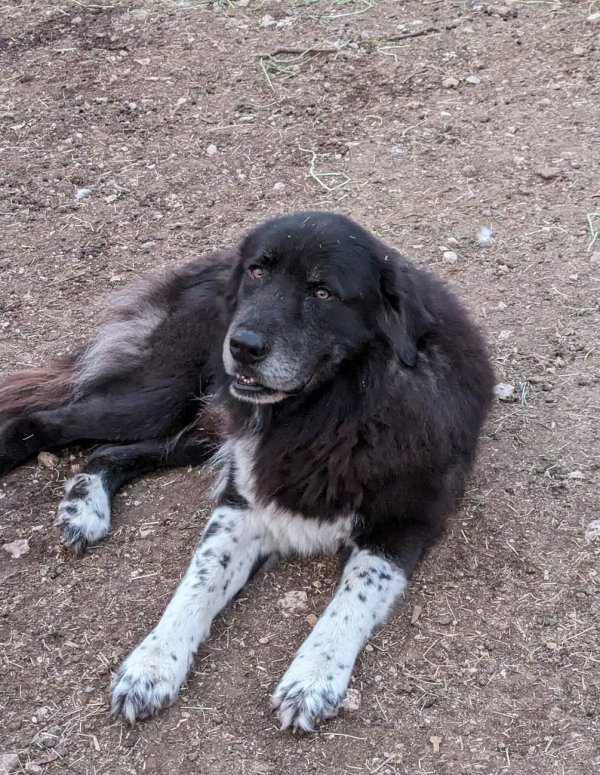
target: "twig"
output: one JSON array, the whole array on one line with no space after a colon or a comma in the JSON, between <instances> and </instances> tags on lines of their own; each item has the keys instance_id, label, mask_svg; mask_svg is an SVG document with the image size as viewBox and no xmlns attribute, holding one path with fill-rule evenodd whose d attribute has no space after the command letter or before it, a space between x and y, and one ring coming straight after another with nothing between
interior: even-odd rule
<instances>
[{"instance_id":1,"label":"twig","mask_svg":"<svg viewBox=\"0 0 600 775\"><path fill-rule=\"evenodd\" d=\"M383 39L385 43L389 41L394 42L399 42L405 40L419 37L431 34L440 33L441 31L439 28L433 27L424 28L424 29L402 34L390 36L387 36ZM366 43L371 42L367 40Z\"/></svg>"},{"instance_id":2,"label":"twig","mask_svg":"<svg viewBox=\"0 0 600 775\"><path fill-rule=\"evenodd\" d=\"M269 53L263 53L258 55L260 59L269 58L274 58L274 57L282 54L286 55L288 54L292 55L319 54L332 54L339 53L340 49L336 47L325 47L321 48L315 47L280 47Z\"/></svg>"}]
</instances>

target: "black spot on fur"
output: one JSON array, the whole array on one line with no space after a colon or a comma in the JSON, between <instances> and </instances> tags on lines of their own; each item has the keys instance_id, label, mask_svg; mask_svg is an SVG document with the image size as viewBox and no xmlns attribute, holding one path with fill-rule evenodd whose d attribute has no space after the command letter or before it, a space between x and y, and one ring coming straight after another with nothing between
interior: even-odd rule
<instances>
[{"instance_id":1,"label":"black spot on fur","mask_svg":"<svg viewBox=\"0 0 600 775\"><path fill-rule=\"evenodd\" d=\"M231 556L228 552L224 552L219 560L220 565L225 569L228 567L231 560Z\"/></svg>"},{"instance_id":2,"label":"black spot on fur","mask_svg":"<svg viewBox=\"0 0 600 775\"><path fill-rule=\"evenodd\" d=\"M225 487L218 500L217 505L220 506L226 506L243 510L247 509L249 506L248 502L239 492L235 480L235 471L233 463L232 465L232 469L229 473Z\"/></svg>"},{"instance_id":3,"label":"black spot on fur","mask_svg":"<svg viewBox=\"0 0 600 775\"><path fill-rule=\"evenodd\" d=\"M365 603L366 601L366 596L364 593L360 593L358 594L358 598L361 602Z\"/></svg>"},{"instance_id":4,"label":"black spot on fur","mask_svg":"<svg viewBox=\"0 0 600 775\"><path fill-rule=\"evenodd\" d=\"M205 540L219 533L221 529L221 525L218 520L214 519L215 520L211 520L206 529L203 536L204 540Z\"/></svg>"}]
</instances>

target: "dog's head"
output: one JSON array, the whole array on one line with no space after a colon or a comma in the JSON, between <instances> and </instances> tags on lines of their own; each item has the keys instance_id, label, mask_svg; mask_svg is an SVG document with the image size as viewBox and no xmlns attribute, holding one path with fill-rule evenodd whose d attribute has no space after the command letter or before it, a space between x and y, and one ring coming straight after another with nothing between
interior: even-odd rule
<instances>
[{"instance_id":1,"label":"dog's head","mask_svg":"<svg viewBox=\"0 0 600 775\"><path fill-rule=\"evenodd\" d=\"M274 403L291 396L309 392L333 377L341 364L359 355L377 339L387 339L407 367L416 365L418 340L423 334L427 314L413 293L409 277L402 278L402 268L381 243L348 218L334 213L308 212L273 219L252 231L241 244L239 261L232 275L229 297L232 305L232 320L224 341L223 354L225 369L231 380L230 391L235 398L259 404Z\"/></svg>"}]
</instances>

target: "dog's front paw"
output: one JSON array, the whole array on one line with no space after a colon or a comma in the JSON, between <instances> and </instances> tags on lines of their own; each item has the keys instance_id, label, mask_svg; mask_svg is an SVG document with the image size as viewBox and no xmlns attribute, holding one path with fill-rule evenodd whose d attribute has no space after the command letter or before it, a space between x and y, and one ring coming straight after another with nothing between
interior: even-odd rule
<instances>
[{"instance_id":1,"label":"dog's front paw","mask_svg":"<svg viewBox=\"0 0 600 775\"><path fill-rule=\"evenodd\" d=\"M82 554L88 545L97 543L108 534L110 526L110 501L100 475L79 473L66 484L65 497L59 504L57 518L54 524L59 527L63 543L78 555Z\"/></svg>"},{"instance_id":2,"label":"dog's front paw","mask_svg":"<svg viewBox=\"0 0 600 775\"><path fill-rule=\"evenodd\" d=\"M132 725L137 720L148 718L156 714L160 710L169 706L176 700L188 669L187 661L170 648L168 644L161 643L156 636L150 635L127 657L118 670L110 689L112 714L116 717L120 716Z\"/></svg>"},{"instance_id":3,"label":"dog's front paw","mask_svg":"<svg viewBox=\"0 0 600 775\"><path fill-rule=\"evenodd\" d=\"M320 722L336 715L345 696L349 676L346 670L332 669L329 662L322 664L316 664L300 655L294 661L284 676L271 698L271 703L281 723L281 729L291 728L295 731L300 730L311 733Z\"/></svg>"}]
</instances>

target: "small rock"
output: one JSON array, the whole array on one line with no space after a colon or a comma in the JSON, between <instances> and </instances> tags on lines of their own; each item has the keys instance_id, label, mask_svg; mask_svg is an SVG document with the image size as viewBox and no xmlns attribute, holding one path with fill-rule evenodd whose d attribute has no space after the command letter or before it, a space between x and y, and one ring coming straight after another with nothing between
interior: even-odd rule
<instances>
[{"instance_id":1,"label":"small rock","mask_svg":"<svg viewBox=\"0 0 600 775\"><path fill-rule=\"evenodd\" d=\"M38 774L43 772L42 767L38 764L34 762L28 762L25 767L25 771L29 773L33 773L37 775Z\"/></svg>"},{"instance_id":2,"label":"small rock","mask_svg":"<svg viewBox=\"0 0 600 775\"><path fill-rule=\"evenodd\" d=\"M58 467L60 461L58 456L55 455L46 451L41 451L37 457L37 461L40 466L47 469L53 469Z\"/></svg>"},{"instance_id":3,"label":"small rock","mask_svg":"<svg viewBox=\"0 0 600 775\"><path fill-rule=\"evenodd\" d=\"M3 544L2 548L14 558L14 559L18 559L23 556L27 554L30 550L28 539L17 539L15 541Z\"/></svg>"},{"instance_id":4,"label":"small rock","mask_svg":"<svg viewBox=\"0 0 600 775\"><path fill-rule=\"evenodd\" d=\"M458 255L453 251L447 250L443 252L443 260L449 263L455 263L458 259Z\"/></svg>"},{"instance_id":5,"label":"small rock","mask_svg":"<svg viewBox=\"0 0 600 775\"><path fill-rule=\"evenodd\" d=\"M586 51L586 50L583 46L577 45L573 48L573 54L576 56L581 57L585 55Z\"/></svg>"},{"instance_id":6,"label":"small rock","mask_svg":"<svg viewBox=\"0 0 600 775\"><path fill-rule=\"evenodd\" d=\"M465 80L467 84L474 85L478 85L481 83L481 79L478 77L474 75L469 75Z\"/></svg>"},{"instance_id":7,"label":"small rock","mask_svg":"<svg viewBox=\"0 0 600 775\"><path fill-rule=\"evenodd\" d=\"M506 402L510 402L515 400L515 388L513 385L506 383L497 383L494 388L494 395L501 401Z\"/></svg>"},{"instance_id":8,"label":"small rock","mask_svg":"<svg viewBox=\"0 0 600 775\"><path fill-rule=\"evenodd\" d=\"M137 108L137 103L133 101L130 101L125 103L125 107L130 111L132 112L136 110Z\"/></svg>"},{"instance_id":9,"label":"small rock","mask_svg":"<svg viewBox=\"0 0 600 775\"><path fill-rule=\"evenodd\" d=\"M315 626L318 620L318 618L314 613L310 613L306 618L306 622L311 626Z\"/></svg>"},{"instance_id":10,"label":"small rock","mask_svg":"<svg viewBox=\"0 0 600 775\"><path fill-rule=\"evenodd\" d=\"M600 12L596 12L591 14L587 17L587 23L594 25L595 24L600 24Z\"/></svg>"},{"instance_id":11,"label":"small rock","mask_svg":"<svg viewBox=\"0 0 600 775\"><path fill-rule=\"evenodd\" d=\"M560 169L553 167L542 167L535 170L535 174L545 180L550 180L554 179L560 175Z\"/></svg>"},{"instance_id":12,"label":"small rock","mask_svg":"<svg viewBox=\"0 0 600 775\"><path fill-rule=\"evenodd\" d=\"M281 192L285 190L285 184L282 182L278 182L274 184L273 189L276 192Z\"/></svg>"},{"instance_id":13,"label":"small rock","mask_svg":"<svg viewBox=\"0 0 600 775\"><path fill-rule=\"evenodd\" d=\"M97 104L107 104L109 100L108 97L102 96L100 97L96 97L93 101Z\"/></svg>"},{"instance_id":14,"label":"small rock","mask_svg":"<svg viewBox=\"0 0 600 775\"><path fill-rule=\"evenodd\" d=\"M460 82L457 78L451 76L443 79L442 82L442 87L445 89L450 89L455 88L459 86Z\"/></svg>"},{"instance_id":15,"label":"small rock","mask_svg":"<svg viewBox=\"0 0 600 775\"><path fill-rule=\"evenodd\" d=\"M270 637L266 636L259 638L259 641L258 641L260 645L267 645L270 641Z\"/></svg>"},{"instance_id":16,"label":"small rock","mask_svg":"<svg viewBox=\"0 0 600 775\"><path fill-rule=\"evenodd\" d=\"M116 194L112 194L105 197L104 200L107 204L110 204L114 202L118 199L118 195Z\"/></svg>"},{"instance_id":17,"label":"small rock","mask_svg":"<svg viewBox=\"0 0 600 775\"><path fill-rule=\"evenodd\" d=\"M208 144L206 151L207 156L213 156L218 153L218 149L216 145L212 144Z\"/></svg>"},{"instance_id":18,"label":"small rock","mask_svg":"<svg viewBox=\"0 0 600 775\"><path fill-rule=\"evenodd\" d=\"M600 519L597 519L590 522L586 530L585 535L585 539L587 543L593 543L600 542Z\"/></svg>"},{"instance_id":19,"label":"small rock","mask_svg":"<svg viewBox=\"0 0 600 775\"><path fill-rule=\"evenodd\" d=\"M91 189L86 187L81 187L83 188L78 188L75 193L75 197L74 197L76 201L79 201L87 197L91 194Z\"/></svg>"},{"instance_id":20,"label":"small rock","mask_svg":"<svg viewBox=\"0 0 600 775\"><path fill-rule=\"evenodd\" d=\"M279 599L278 604L285 610L290 613L295 613L306 609L307 605L307 592L300 590L296 591L289 591L283 598Z\"/></svg>"},{"instance_id":21,"label":"small rock","mask_svg":"<svg viewBox=\"0 0 600 775\"><path fill-rule=\"evenodd\" d=\"M14 772L19 769L20 763L18 755L10 753L12 754L0 754L0 775L8 775Z\"/></svg>"},{"instance_id":22,"label":"small rock","mask_svg":"<svg viewBox=\"0 0 600 775\"><path fill-rule=\"evenodd\" d=\"M585 476L581 471L577 470L576 470L569 473L567 478L575 480L581 480L581 481L585 480Z\"/></svg>"},{"instance_id":23,"label":"small rock","mask_svg":"<svg viewBox=\"0 0 600 775\"><path fill-rule=\"evenodd\" d=\"M361 702L361 695L359 691L355 689L348 689L345 698L340 706L345 710L350 711L356 711L360 708Z\"/></svg>"},{"instance_id":24,"label":"small rock","mask_svg":"<svg viewBox=\"0 0 600 775\"><path fill-rule=\"evenodd\" d=\"M269 28L275 26L277 23L275 19L269 14L265 14L260 21L259 26L265 28Z\"/></svg>"},{"instance_id":25,"label":"small rock","mask_svg":"<svg viewBox=\"0 0 600 775\"><path fill-rule=\"evenodd\" d=\"M486 14L491 15L496 15L506 19L517 16L517 9L511 8L505 5L495 4L489 4L484 9Z\"/></svg>"},{"instance_id":26,"label":"small rock","mask_svg":"<svg viewBox=\"0 0 600 775\"><path fill-rule=\"evenodd\" d=\"M442 738L439 736L433 735L430 737L430 741L432 744L434 753L439 753L440 747L440 743L442 742Z\"/></svg>"},{"instance_id":27,"label":"small rock","mask_svg":"<svg viewBox=\"0 0 600 775\"><path fill-rule=\"evenodd\" d=\"M77 25L81 24L83 20L81 16L77 16L71 19L71 24L73 25Z\"/></svg>"},{"instance_id":28,"label":"small rock","mask_svg":"<svg viewBox=\"0 0 600 775\"><path fill-rule=\"evenodd\" d=\"M59 740L59 736L43 731L39 731L33 738L32 743L38 747L44 749L54 748L58 744Z\"/></svg>"}]
</instances>

